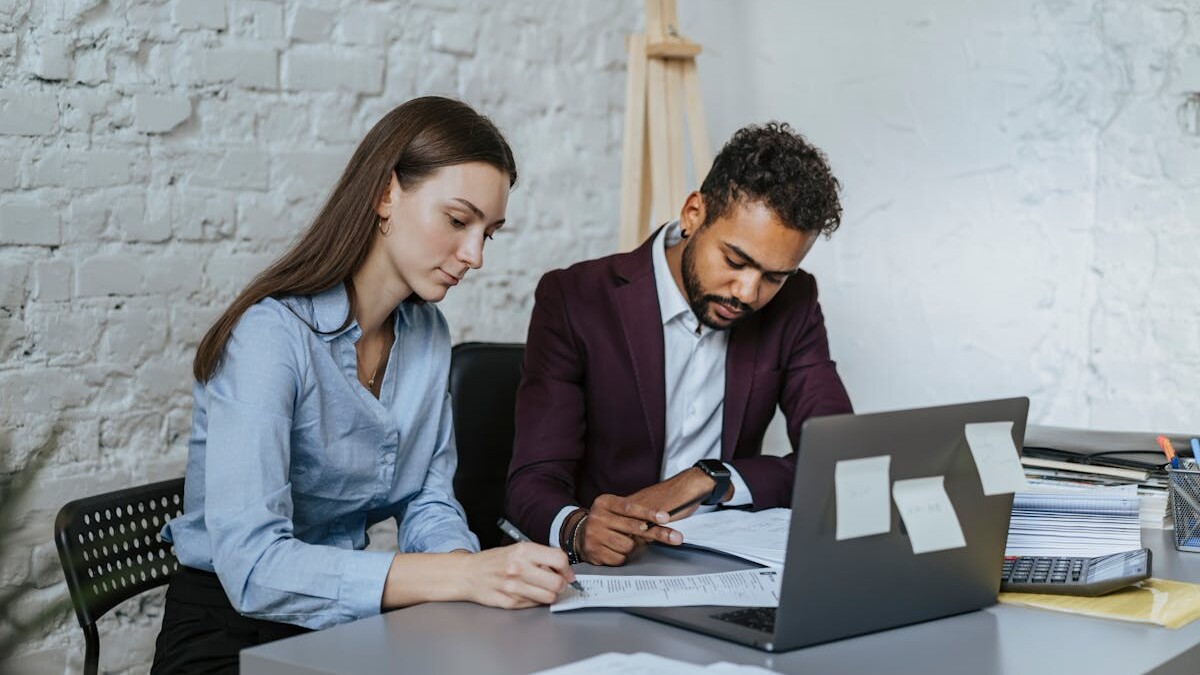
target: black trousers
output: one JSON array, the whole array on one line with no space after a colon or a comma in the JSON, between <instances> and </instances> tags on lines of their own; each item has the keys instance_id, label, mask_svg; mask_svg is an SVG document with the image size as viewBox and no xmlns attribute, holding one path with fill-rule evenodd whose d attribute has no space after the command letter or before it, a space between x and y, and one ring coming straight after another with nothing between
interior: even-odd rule
<instances>
[{"instance_id":1,"label":"black trousers","mask_svg":"<svg viewBox=\"0 0 1200 675\"><path fill-rule=\"evenodd\" d=\"M231 605L215 574L181 566L173 576L167 589L162 627L156 642L156 649L151 671L152 675L176 675L207 674L238 675L239 653L241 649L308 632L307 628L241 616Z\"/></svg>"}]
</instances>

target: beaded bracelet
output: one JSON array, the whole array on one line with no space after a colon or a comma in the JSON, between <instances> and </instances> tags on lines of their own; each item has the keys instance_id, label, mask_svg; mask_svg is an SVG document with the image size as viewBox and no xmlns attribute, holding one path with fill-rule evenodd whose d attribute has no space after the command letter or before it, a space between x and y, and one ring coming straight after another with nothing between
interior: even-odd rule
<instances>
[{"instance_id":1,"label":"beaded bracelet","mask_svg":"<svg viewBox=\"0 0 1200 675\"><path fill-rule=\"evenodd\" d=\"M568 538L569 545L567 550L568 560L569 564L584 562L579 546L579 534L582 529L584 523L589 516L588 512L585 510L584 514L574 525Z\"/></svg>"}]
</instances>

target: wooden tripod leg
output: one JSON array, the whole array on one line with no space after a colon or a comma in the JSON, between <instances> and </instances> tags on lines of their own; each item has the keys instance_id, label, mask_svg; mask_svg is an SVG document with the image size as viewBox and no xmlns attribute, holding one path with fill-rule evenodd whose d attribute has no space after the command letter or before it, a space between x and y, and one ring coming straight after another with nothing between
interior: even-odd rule
<instances>
[{"instance_id":1,"label":"wooden tripod leg","mask_svg":"<svg viewBox=\"0 0 1200 675\"><path fill-rule=\"evenodd\" d=\"M646 128L647 120L646 97L646 40L644 35L638 34L630 37L628 41L628 67L623 146L622 177L622 195L619 226L619 250L625 251L634 249L645 236L649 196L645 186L650 177L645 171L647 159Z\"/></svg>"},{"instance_id":2,"label":"wooden tripod leg","mask_svg":"<svg viewBox=\"0 0 1200 675\"><path fill-rule=\"evenodd\" d=\"M683 71L683 62L677 59L671 59L666 62L666 82L665 93L668 124L668 142L669 164L671 173L670 180L672 218L677 216L688 193L686 176L683 119L683 112L681 103Z\"/></svg>"},{"instance_id":3,"label":"wooden tripod leg","mask_svg":"<svg viewBox=\"0 0 1200 675\"><path fill-rule=\"evenodd\" d=\"M666 98L667 81L665 61L661 59L655 58L647 60L647 105L651 171L652 209L654 219L658 224L671 220L673 211L679 206L672 204L671 174L668 133L670 124Z\"/></svg>"},{"instance_id":4,"label":"wooden tripod leg","mask_svg":"<svg viewBox=\"0 0 1200 675\"><path fill-rule=\"evenodd\" d=\"M683 82L686 117L697 189L707 175L711 166L712 156L708 138L706 122L695 60L689 59L683 62Z\"/></svg>"}]
</instances>

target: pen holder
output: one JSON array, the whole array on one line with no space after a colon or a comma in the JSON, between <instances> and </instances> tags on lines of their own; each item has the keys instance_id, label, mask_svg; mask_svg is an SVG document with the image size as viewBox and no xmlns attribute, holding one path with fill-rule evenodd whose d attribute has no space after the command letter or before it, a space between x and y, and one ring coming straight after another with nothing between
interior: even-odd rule
<instances>
[{"instance_id":1,"label":"pen holder","mask_svg":"<svg viewBox=\"0 0 1200 675\"><path fill-rule=\"evenodd\" d=\"M1200 469L1177 469L1168 467L1170 499L1174 521L1175 543L1176 549L1181 551L1200 552Z\"/></svg>"}]
</instances>

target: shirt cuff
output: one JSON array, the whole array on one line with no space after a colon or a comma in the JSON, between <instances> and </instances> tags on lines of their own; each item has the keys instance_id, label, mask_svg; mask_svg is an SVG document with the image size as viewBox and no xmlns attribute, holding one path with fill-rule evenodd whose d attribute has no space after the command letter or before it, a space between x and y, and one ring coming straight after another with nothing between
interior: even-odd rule
<instances>
[{"instance_id":1,"label":"shirt cuff","mask_svg":"<svg viewBox=\"0 0 1200 675\"><path fill-rule=\"evenodd\" d=\"M345 609L356 619L376 615L381 612L383 590L395 553L386 551L354 551L352 555L345 556L342 569L339 599Z\"/></svg>"},{"instance_id":2,"label":"shirt cuff","mask_svg":"<svg viewBox=\"0 0 1200 675\"><path fill-rule=\"evenodd\" d=\"M559 535L564 521L570 514L579 508L579 506L569 505L562 508L555 517L552 522L550 532L547 540L550 546L555 547L559 547Z\"/></svg>"},{"instance_id":3,"label":"shirt cuff","mask_svg":"<svg viewBox=\"0 0 1200 675\"><path fill-rule=\"evenodd\" d=\"M721 504L724 506L740 506L752 504L752 496L746 483L737 470L731 464L725 463L725 467L730 471L731 477L731 482L734 488L734 493L732 498L728 501Z\"/></svg>"}]
</instances>

